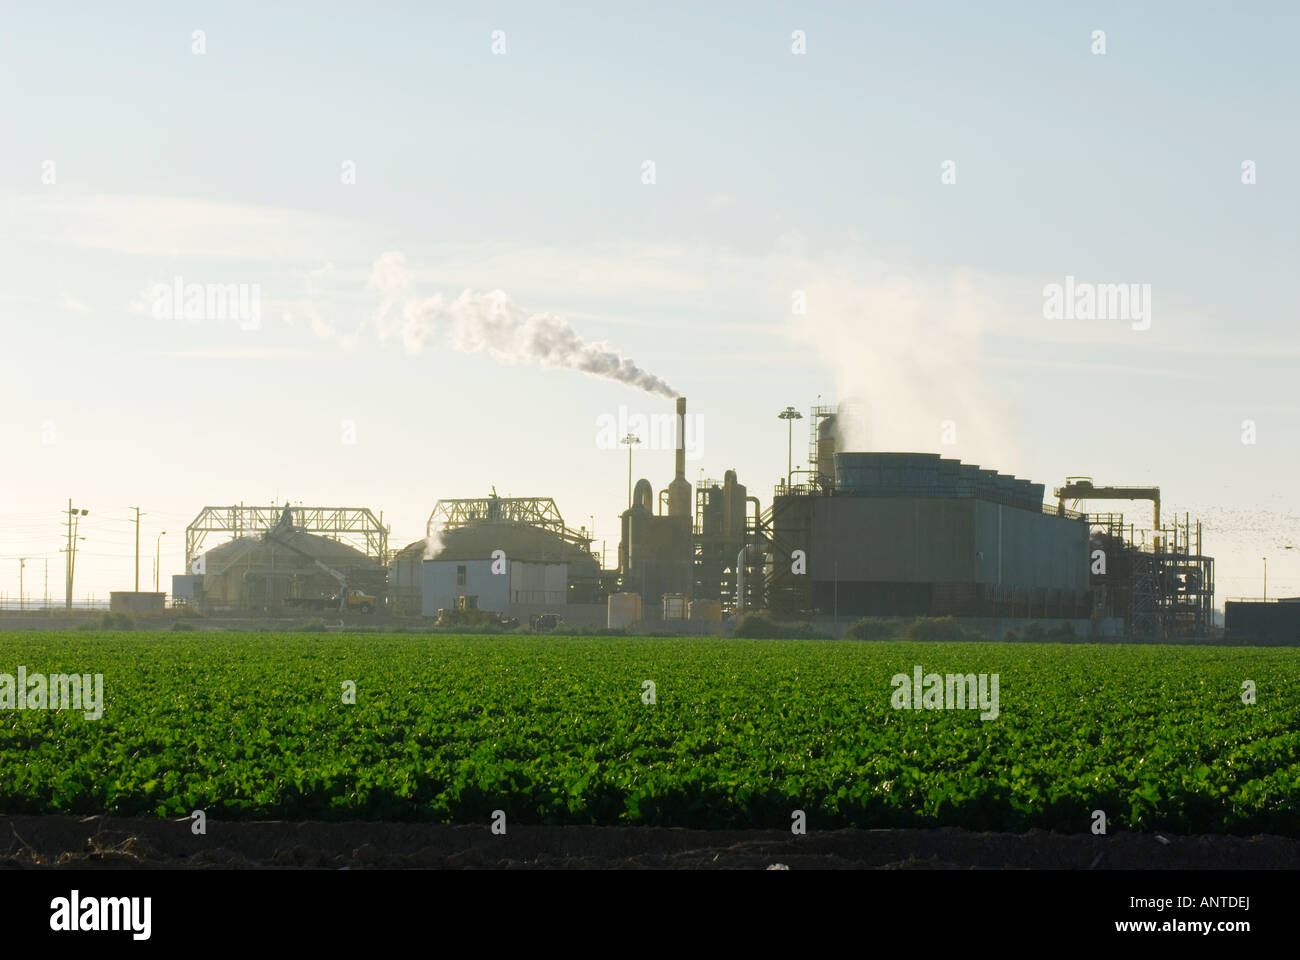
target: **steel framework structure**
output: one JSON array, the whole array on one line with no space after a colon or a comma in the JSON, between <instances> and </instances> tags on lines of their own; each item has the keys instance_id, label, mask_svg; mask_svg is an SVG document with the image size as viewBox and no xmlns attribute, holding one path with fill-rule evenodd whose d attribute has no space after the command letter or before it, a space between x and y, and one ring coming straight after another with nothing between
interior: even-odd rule
<instances>
[{"instance_id":1,"label":"steel framework structure","mask_svg":"<svg viewBox=\"0 0 1300 960\"><path fill-rule=\"evenodd\" d=\"M1156 555L1159 564L1160 586L1158 601L1161 629L1165 637L1200 636L1208 634L1212 625L1212 602L1214 590L1214 559L1202 554L1201 525L1198 521L1193 529L1189 515L1185 514L1181 529L1177 521L1159 530L1156 540L1160 548Z\"/></svg>"},{"instance_id":2,"label":"steel framework structure","mask_svg":"<svg viewBox=\"0 0 1300 960\"><path fill-rule=\"evenodd\" d=\"M552 498L508 498L493 496L478 498L438 500L426 524L426 535L433 535L436 530L447 530L483 522L510 522L521 523L547 530L566 541L590 548L591 538L568 528Z\"/></svg>"},{"instance_id":3,"label":"steel framework structure","mask_svg":"<svg viewBox=\"0 0 1300 960\"><path fill-rule=\"evenodd\" d=\"M808 546L788 541L777 532L778 527L786 527L788 517L800 510L800 496L820 496L824 491L811 486L800 485L793 487L779 488L774 493L771 505L759 516L757 528L750 535L761 545L766 562L761 571L765 595L758 598L760 606L766 604L778 615L784 617L811 616L813 606L808 576L793 575L790 559L795 549Z\"/></svg>"},{"instance_id":4,"label":"steel framework structure","mask_svg":"<svg viewBox=\"0 0 1300 960\"><path fill-rule=\"evenodd\" d=\"M1129 616L1129 635L1141 638L1161 637L1163 633L1160 614L1161 600L1161 581L1159 559L1153 555L1138 552L1133 555L1131 597Z\"/></svg>"},{"instance_id":5,"label":"steel framework structure","mask_svg":"<svg viewBox=\"0 0 1300 960\"><path fill-rule=\"evenodd\" d=\"M338 507L290 506L293 527L309 533L329 537L385 562L388 554L388 530L369 508ZM197 558L209 533L229 534L236 538L248 535L260 535L276 526L286 508L274 505L266 506L240 504L235 506L205 506L186 528L186 567Z\"/></svg>"},{"instance_id":6,"label":"steel framework structure","mask_svg":"<svg viewBox=\"0 0 1300 960\"><path fill-rule=\"evenodd\" d=\"M1202 553L1202 524L1192 524L1188 514L1179 522L1152 530L1139 529L1125 522L1122 513L1089 514L1090 529L1106 543L1105 572L1093 571L1091 582L1094 595L1094 616L1123 616L1129 636L1149 638L1173 638L1208 635L1213 624L1214 559Z\"/></svg>"},{"instance_id":7,"label":"steel framework structure","mask_svg":"<svg viewBox=\"0 0 1300 960\"><path fill-rule=\"evenodd\" d=\"M1160 515L1161 496L1159 486L1117 485L1095 486L1090 478L1080 477L1067 478L1065 486L1057 488L1054 492L1058 499L1058 506L1064 511L1064 504L1067 499L1073 500L1076 506L1081 500L1146 500L1152 502L1154 514L1153 529L1157 531L1161 530Z\"/></svg>"}]
</instances>

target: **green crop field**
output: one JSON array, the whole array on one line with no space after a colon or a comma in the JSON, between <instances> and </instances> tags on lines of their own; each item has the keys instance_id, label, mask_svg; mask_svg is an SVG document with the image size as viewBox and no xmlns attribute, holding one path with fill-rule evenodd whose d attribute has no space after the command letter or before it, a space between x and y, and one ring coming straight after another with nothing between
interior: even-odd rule
<instances>
[{"instance_id":1,"label":"green crop field","mask_svg":"<svg viewBox=\"0 0 1300 960\"><path fill-rule=\"evenodd\" d=\"M0 674L103 673L103 715L97 720L72 710L14 709L0 683L0 812L182 816L197 808L222 819L391 819L484 823L499 808L515 823L789 827L793 809L806 810L809 827L959 826L977 829L1089 831L1093 810L1104 810L1111 829L1300 834L1300 650L1206 647L493 636L75 632L0 635ZM923 671L999 675L998 716L988 721L970 709L893 709L891 677ZM1254 683L1256 703L1242 702L1245 681ZM347 682L355 683L355 703L344 702Z\"/></svg>"}]
</instances>

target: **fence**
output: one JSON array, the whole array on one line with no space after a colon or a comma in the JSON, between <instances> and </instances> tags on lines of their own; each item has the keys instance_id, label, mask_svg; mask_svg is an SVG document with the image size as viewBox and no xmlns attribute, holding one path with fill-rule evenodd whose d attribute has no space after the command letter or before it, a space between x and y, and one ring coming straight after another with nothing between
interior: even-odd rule
<instances>
[{"instance_id":1,"label":"fence","mask_svg":"<svg viewBox=\"0 0 1300 960\"><path fill-rule=\"evenodd\" d=\"M16 596L0 595L0 611L9 611L29 613L41 613L48 612L54 614L67 612L66 603L61 599L27 596L20 598ZM84 612L109 611L110 603L108 598L100 599L93 597L72 600L72 612Z\"/></svg>"}]
</instances>

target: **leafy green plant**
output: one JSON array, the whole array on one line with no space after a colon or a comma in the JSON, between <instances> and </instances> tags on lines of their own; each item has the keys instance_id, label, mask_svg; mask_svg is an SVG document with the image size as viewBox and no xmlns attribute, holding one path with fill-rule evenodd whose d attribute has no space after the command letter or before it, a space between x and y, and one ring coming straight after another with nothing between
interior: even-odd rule
<instances>
[{"instance_id":1,"label":"leafy green plant","mask_svg":"<svg viewBox=\"0 0 1300 960\"><path fill-rule=\"evenodd\" d=\"M955 826L971 829L1089 831L1091 810L1104 809L1114 830L1300 834L1300 649L1096 644L843 642L782 639L411 634L76 632L0 634L0 672L103 673L105 710L98 721L71 710L0 710L0 813L179 817L200 806L217 819L395 819L482 824L494 809L506 809L511 822L739 827L783 826L797 807L822 827ZM924 672L1000 674L1000 713L988 722L969 710L895 710L891 677ZM1257 703L1241 702L1242 678L1258 684ZM357 683L355 704L340 696L344 679ZM656 682L656 703L641 700L646 678Z\"/></svg>"}]
</instances>

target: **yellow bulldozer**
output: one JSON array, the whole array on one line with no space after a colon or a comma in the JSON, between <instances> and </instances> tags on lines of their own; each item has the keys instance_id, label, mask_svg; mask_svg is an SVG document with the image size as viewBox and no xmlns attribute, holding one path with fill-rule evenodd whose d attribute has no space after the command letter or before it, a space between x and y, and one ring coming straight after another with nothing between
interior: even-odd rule
<instances>
[{"instance_id":1,"label":"yellow bulldozer","mask_svg":"<svg viewBox=\"0 0 1300 960\"><path fill-rule=\"evenodd\" d=\"M478 597L474 595L458 595L455 601L455 605L452 609L442 608L438 609L435 621L435 626L473 626L496 625L505 628L519 627L519 620L493 611L479 609L477 603Z\"/></svg>"}]
</instances>

